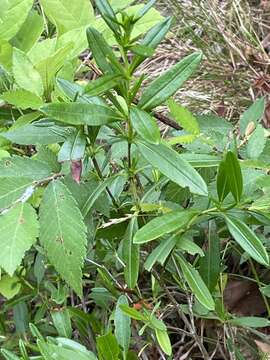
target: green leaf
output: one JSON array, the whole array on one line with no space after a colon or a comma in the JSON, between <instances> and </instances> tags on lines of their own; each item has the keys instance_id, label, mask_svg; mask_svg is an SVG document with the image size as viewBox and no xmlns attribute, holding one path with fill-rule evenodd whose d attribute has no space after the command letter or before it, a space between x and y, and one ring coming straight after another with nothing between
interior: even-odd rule
<instances>
[{"instance_id":1,"label":"green leaf","mask_svg":"<svg viewBox=\"0 0 270 360\"><path fill-rule=\"evenodd\" d=\"M266 266L269 266L269 258L266 250L260 238L243 222L239 219L227 214L224 217L226 221L227 226L232 236L239 245L254 259L258 262Z\"/></svg>"},{"instance_id":2,"label":"green leaf","mask_svg":"<svg viewBox=\"0 0 270 360\"><path fill-rule=\"evenodd\" d=\"M3 296L9 300L10 299L11 299L19 293L21 288L21 284L19 279L16 275L12 276L12 277L8 275L3 275L5 276L1 276L0 283L0 292Z\"/></svg>"},{"instance_id":3,"label":"green leaf","mask_svg":"<svg viewBox=\"0 0 270 360\"><path fill-rule=\"evenodd\" d=\"M18 49L14 48L13 53L13 73L16 83L22 88L39 96L43 95L43 86L41 77L39 73L35 68L25 53Z\"/></svg>"},{"instance_id":4,"label":"green leaf","mask_svg":"<svg viewBox=\"0 0 270 360\"><path fill-rule=\"evenodd\" d=\"M208 246L205 252L205 256L200 259L199 266L199 271L201 276L211 293L214 291L218 281L220 272L220 240L217 234L217 230L215 225L215 221L211 220L208 227Z\"/></svg>"},{"instance_id":5,"label":"green leaf","mask_svg":"<svg viewBox=\"0 0 270 360\"><path fill-rule=\"evenodd\" d=\"M9 42L0 38L0 63L6 71L11 71L12 67L12 59L13 49Z\"/></svg>"},{"instance_id":6,"label":"green leaf","mask_svg":"<svg viewBox=\"0 0 270 360\"><path fill-rule=\"evenodd\" d=\"M244 135L247 128L250 122L254 122L256 124L262 117L264 113L265 109L265 98L261 97L254 102L242 115L240 119L240 129L241 135Z\"/></svg>"},{"instance_id":7,"label":"green leaf","mask_svg":"<svg viewBox=\"0 0 270 360\"><path fill-rule=\"evenodd\" d=\"M227 175L227 179L229 186L231 192L236 202L239 202L243 191L243 181L242 174L239 162L236 156L232 151L228 151L225 158L225 170Z\"/></svg>"},{"instance_id":8,"label":"green leaf","mask_svg":"<svg viewBox=\"0 0 270 360\"><path fill-rule=\"evenodd\" d=\"M147 317L135 309L123 304L119 306L122 311L126 314L133 319L145 322L148 321L148 317Z\"/></svg>"},{"instance_id":9,"label":"green leaf","mask_svg":"<svg viewBox=\"0 0 270 360\"><path fill-rule=\"evenodd\" d=\"M201 168L216 167L220 165L221 159L218 157L214 155L203 154L189 153L185 153L181 154L181 157L187 161L192 167L197 168Z\"/></svg>"},{"instance_id":10,"label":"green leaf","mask_svg":"<svg viewBox=\"0 0 270 360\"><path fill-rule=\"evenodd\" d=\"M220 202L224 202L223 201L229 193L230 191L230 187L228 177L229 173L228 175L226 164L224 159L223 161L221 161L218 169L217 180L217 184L216 182L217 187L217 191L219 199Z\"/></svg>"},{"instance_id":11,"label":"green leaf","mask_svg":"<svg viewBox=\"0 0 270 360\"><path fill-rule=\"evenodd\" d=\"M18 31L23 24L26 19L29 12L33 4L33 0L7 0L2 2L0 5L0 38L6 40L10 40L14 36L15 36Z\"/></svg>"},{"instance_id":12,"label":"green leaf","mask_svg":"<svg viewBox=\"0 0 270 360\"><path fill-rule=\"evenodd\" d=\"M178 240L176 246L177 244L177 248L192 255L194 255L198 254L202 257L204 256L204 252L202 250L194 241L190 240L187 236L183 235Z\"/></svg>"},{"instance_id":13,"label":"green leaf","mask_svg":"<svg viewBox=\"0 0 270 360\"><path fill-rule=\"evenodd\" d=\"M59 36L60 35L70 30L78 28L84 26L88 25L94 21L94 12L91 3L87 0L75 0L77 1L69 0L41 0L41 4L46 14L52 23L56 25Z\"/></svg>"},{"instance_id":14,"label":"green leaf","mask_svg":"<svg viewBox=\"0 0 270 360\"><path fill-rule=\"evenodd\" d=\"M238 326L254 328L258 328L267 327L270 325L270 321L266 318L252 316L250 317L241 317L232 319L227 322L233 326Z\"/></svg>"},{"instance_id":15,"label":"green leaf","mask_svg":"<svg viewBox=\"0 0 270 360\"><path fill-rule=\"evenodd\" d=\"M22 360L19 357L8 350L2 348L1 351L0 349L2 355L3 355L6 360Z\"/></svg>"},{"instance_id":16,"label":"green leaf","mask_svg":"<svg viewBox=\"0 0 270 360\"><path fill-rule=\"evenodd\" d=\"M197 270L182 257L178 256L177 256L176 260L177 259L180 265L183 275L189 286L196 298L203 306L209 310L214 310L215 308L215 304L211 295L207 287L203 281Z\"/></svg>"},{"instance_id":17,"label":"green leaf","mask_svg":"<svg viewBox=\"0 0 270 360\"><path fill-rule=\"evenodd\" d=\"M13 45L14 46L19 49L27 53L38 40L43 31L44 26L44 22L43 17L39 15L37 11L33 10L31 10L28 15L25 21L16 35L11 41Z\"/></svg>"},{"instance_id":18,"label":"green leaf","mask_svg":"<svg viewBox=\"0 0 270 360\"><path fill-rule=\"evenodd\" d=\"M158 238L173 231L178 230L185 227L191 220L197 216L197 211L193 210L175 210L153 219L137 231L134 237L134 243L140 244L145 243Z\"/></svg>"},{"instance_id":19,"label":"green leaf","mask_svg":"<svg viewBox=\"0 0 270 360\"><path fill-rule=\"evenodd\" d=\"M124 71L121 65L118 61L113 51L107 43L104 38L102 34L92 27L87 28L87 37L90 49L96 62L98 66L103 72L104 74L109 73L121 73L125 75Z\"/></svg>"},{"instance_id":20,"label":"green leaf","mask_svg":"<svg viewBox=\"0 0 270 360\"><path fill-rule=\"evenodd\" d=\"M108 333L108 334L101 336L97 337L96 341L99 357L100 360L118 360L119 358L118 356L120 352L120 349L117 343L115 336L111 334L113 333Z\"/></svg>"},{"instance_id":21,"label":"green leaf","mask_svg":"<svg viewBox=\"0 0 270 360\"><path fill-rule=\"evenodd\" d=\"M2 99L8 103L13 105L19 108L24 109L30 108L34 109L38 109L43 103L42 99L38 96L33 93L23 89L19 89L17 90L13 90L5 92L1 94L1 99Z\"/></svg>"},{"instance_id":22,"label":"green leaf","mask_svg":"<svg viewBox=\"0 0 270 360\"><path fill-rule=\"evenodd\" d=\"M35 145L39 144L42 145L46 145L56 143L61 143L65 141L65 139L69 134L68 129L56 125L52 122L37 122L19 127L11 131L5 132L0 135L16 144L25 145Z\"/></svg>"},{"instance_id":23,"label":"green leaf","mask_svg":"<svg viewBox=\"0 0 270 360\"><path fill-rule=\"evenodd\" d=\"M2 246L2 250L0 256L0 266L11 276L13 275L16 269L20 264L25 253L35 242L38 235L38 224L36 212L28 203L17 203L14 207L0 215L0 241Z\"/></svg>"},{"instance_id":24,"label":"green leaf","mask_svg":"<svg viewBox=\"0 0 270 360\"><path fill-rule=\"evenodd\" d=\"M143 111L138 108L132 107L130 111L130 116L131 122L134 128L141 137L145 140L149 142L154 144L158 144L160 141L160 131L158 126L156 122L147 112Z\"/></svg>"},{"instance_id":25,"label":"green leaf","mask_svg":"<svg viewBox=\"0 0 270 360\"><path fill-rule=\"evenodd\" d=\"M135 16L136 21L138 19L139 19L145 15L153 6L156 2L158 0L150 0L141 8L140 8L138 12Z\"/></svg>"},{"instance_id":26,"label":"green leaf","mask_svg":"<svg viewBox=\"0 0 270 360\"><path fill-rule=\"evenodd\" d=\"M72 336L72 332L71 321L69 313L67 309L63 309L63 310L56 311L52 311L51 314L54 326L57 329L58 335L66 338L70 338Z\"/></svg>"},{"instance_id":27,"label":"green leaf","mask_svg":"<svg viewBox=\"0 0 270 360\"><path fill-rule=\"evenodd\" d=\"M140 100L138 106L145 110L150 110L159 105L163 103L179 89L185 81L189 78L199 65L201 61L202 57L202 53L194 53L186 57L163 74L152 82L143 92Z\"/></svg>"},{"instance_id":28,"label":"green leaf","mask_svg":"<svg viewBox=\"0 0 270 360\"><path fill-rule=\"evenodd\" d=\"M140 260L139 245L133 244L133 237L138 228L137 219L135 216L130 221L124 236L123 241L123 247L122 251L123 257L123 261L125 262L124 275L127 286L132 289L136 287L139 271L139 262Z\"/></svg>"},{"instance_id":29,"label":"green leaf","mask_svg":"<svg viewBox=\"0 0 270 360\"><path fill-rule=\"evenodd\" d=\"M171 344L167 331L163 331L158 329L155 329L155 332L157 340L161 348L166 355L171 356L172 352L172 349Z\"/></svg>"},{"instance_id":30,"label":"green leaf","mask_svg":"<svg viewBox=\"0 0 270 360\"><path fill-rule=\"evenodd\" d=\"M125 314L123 312L120 307L120 305L128 305L128 301L126 296L125 295L121 295L118 299L115 312L114 320L115 330L115 334L118 344L121 346L125 353L127 353L129 346L131 334L131 322L130 317L129 317Z\"/></svg>"},{"instance_id":31,"label":"green leaf","mask_svg":"<svg viewBox=\"0 0 270 360\"><path fill-rule=\"evenodd\" d=\"M122 75L116 74L112 75L106 75L102 76L95 80L93 80L85 86L83 93L86 94L90 96L96 96L102 94L107 91L112 89L117 85L118 85L120 78L121 80Z\"/></svg>"},{"instance_id":32,"label":"green leaf","mask_svg":"<svg viewBox=\"0 0 270 360\"><path fill-rule=\"evenodd\" d=\"M71 42L67 42L62 48L58 49L49 56L47 56L39 62L35 64L35 67L39 73L41 77L43 85L47 93L51 91L53 87L56 74L62 67L73 48L73 43Z\"/></svg>"},{"instance_id":33,"label":"green leaf","mask_svg":"<svg viewBox=\"0 0 270 360\"><path fill-rule=\"evenodd\" d=\"M86 142L86 138L84 134L83 134L81 130L72 133L66 140L62 146L58 154L58 160L59 162L68 161L79 160L83 158L85 151Z\"/></svg>"},{"instance_id":34,"label":"green leaf","mask_svg":"<svg viewBox=\"0 0 270 360\"><path fill-rule=\"evenodd\" d=\"M151 57L154 53L154 49L150 47L142 45L134 45L130 47L130 49L132 52L133 53L140 56L144 58Z\"/></svg>"},{"instance_id":35,"label":"green leaf","mask_svg":"<svg viewBox=\"0 0 270 360\"><path fill-rule=\"evenodd\" d=\"M153 28L149 30L144 38L141 43L142 46L146 46L153 49L154 50L165 37L169 30L171 26L173 21L173 17L168 17L162 21L154 26ZM146 56L135 56L133 61L131 65L132 70L136 69L139 65L140 63L144 61L145 57Z\"/></svg>"},{"instance_id":36,"label":"green leaf","mask_svg":"<svg viewBox=\"0 0 270 360\"><path fill-rule=\"evenodd\" d=\"M37 180L44 179L52 175L51 169L49 165L40 161L31 159L31 158L16 156L0 160L0 178L6 177L10 178L11 177L19 178L17 177L26 177L30 179Z\"/></svg>"},{"instance_id":37,"label":"green leaf","mask_svg":"<svg viewBox=\"0 0 270 360\"><path fill-rule=\"evenodd\" d=\"M199 125L196 119L190 111L184 107L178 104L172 99L171 98L168 102L169 109L172 116L177 123L185 130L191 133L191 134L198 135L200 132Z\"/></svg>"},{"instance_id":38,"label":"green leaf","mask_svg":"<svg viewBox=\"0 0 270 360\"><path fill-rule=\"evenodd\" d=\"M76 202L65 185L59 180L50 183L45 190L40 207L40 239L41 243L45 248L47 252L49 260L64 280L75 290L78 295L82 296L82 268L86 254L86 228L83 222L82 216Z\"/></svg>"},{"instance_id":39,"label":"green leaf","mask_svg":"<svg viewBox=\"0 0 270 360\"><path fill-rule=\"evenodd\" d=\"M112 184L115 181L116 177L112 177L104 180L97 186L94 192L92 192L86 200L81 209L81 211L84 218L89 212L93 206L96 201L106 188Z\"/></svg>"},{"instance_id":40,"label":"green leaf","mask_svg":"<svg viewBox=\"0 0 270 360\"><path fill-rule=\"evenodd\" d=\"M120 29L119 30L119 26L117 23L117 19L113 9L108 1L109 0L96 0L95 3L100 13L104 20L112 31L115 33L113 34L118 34Z\"/></svg>"},{"instance_id":41,"label":"green leaf","mask_svg":"<svg viewBox=\"0 0 270 360\"><path fill-rule=\"evenodd\" d=\"M121 116L108 107L94 104L67 103L52 103L42 107L39 109L47 115L47 116L68 124L77 125L100 126L114 121L121 120Z\"/></svg>"},{"instance_id":42,"label":"green leaf","mask_svg":"<svg viewBox=\"0 0 270 360\"><path fill-rule=\"evenodd\" d=\"M150 272L155 263L158 262L163 266L165 262L168 257L175 246L177 242L177 236L173 236L168 239L162 239L160 243L151 253L147 258L144 264L144 268L148 271Z\"/></svg>"},{"instance_id":43,"label":"green leaf","mask_svg":"<svg viewBox=\"0 0 270 360\"><path fill-rule=\"evenodd\" d=\"M28 178L22 177L11 177L9 178L1 178L0 197L0 209L6 208L13 204L16 200L20 199L25 193L27 189L32 190L33 190L32 186L33 182L33 180Z\"/></svg>"},{"instance_id":44,"label":"green leaf","mask_svg":"<svg viewBox=\"0 0 270 360\"><path fill-rule=\"evenodd\" d=\"M247 147L246 149L247 153L247 157L251 159L256 159L260 156L264 149L266 144L266 137L264 133L264 128L259 123L256 128L250 137L248 141Z\"/></svg>"},{"instance_id":45,"label":"green leaf","mask_svg":"<svg viewBox=\"0 0 270 360\"><path fill-rule=\"evenodd\" d=\"M156 145L143 142L140 142L137 144L140 152L147 161L154 167L155 167L162 173L170 179L182 187L189 187L191 192L200 195L207 196L208 192L206 184L202 178L196 170L185 160L177 152L163 144Z\"/></svg>"}]
</instances>

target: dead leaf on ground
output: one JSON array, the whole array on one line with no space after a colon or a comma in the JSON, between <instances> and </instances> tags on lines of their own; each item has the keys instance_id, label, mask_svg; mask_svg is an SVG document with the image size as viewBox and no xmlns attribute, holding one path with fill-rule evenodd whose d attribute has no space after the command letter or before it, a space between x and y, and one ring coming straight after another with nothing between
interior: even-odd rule
<instances>
[{"instance_id":1,"label":"dead leaf on ground","mask_svg":"<svg viewBox=\"0 0 270 360\"><path fill-rule=\"evenodd\" d=\"M237 315L246 316L252 316L264 314L266 310L265 305L258 287L256 283L246 280L240 280L230 279L225 289L224 294L224 302L227 309L232 313Z\"/></svg>"},{"instance_id":2,"label":"dead leaf on ground","mask_svg":"<svg viewBox=\"0 0 270 360\"><path fill-rule=\"evenodd\" d=\"M255 341L255 342L258 348L263 354L267 355L267 358L266 359L270 360L270 345L266 343L256 340Z\"/></svg>"}]
</instances>

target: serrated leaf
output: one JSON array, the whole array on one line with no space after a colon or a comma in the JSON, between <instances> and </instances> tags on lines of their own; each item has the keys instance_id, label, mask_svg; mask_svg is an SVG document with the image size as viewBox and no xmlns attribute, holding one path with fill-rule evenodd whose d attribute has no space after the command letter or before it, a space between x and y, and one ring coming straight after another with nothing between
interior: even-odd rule
<instances>
[{"instance_id":1,"label":"serrated leaf","mask_svg":"<svg viewBox=\"0 0 270 360\"><path fill-rule=\"evenodd\" d=\"M269 258L266 250L260 238L243 222L241 220L227 214L224 217L226 221L227 226L232 236L239 245L254 259L258 262L266 266L269 266Z\"/></svg>"},{"instance_id":2,"label":"serrated leaf","mask_svg":"<svg viewBox=\"0 0 270 360\"><path fill-rule=\"evenodd\" d=\"M6 40L10 40L14 36L15 36L27 17L28 13L33 5L33 0L5 0L0 5L0 38Z\"/></svg>"},{"instance_id":3,"label":"serrated leaf","mask_svg":"<svg viewBox=\"0 0 270 360\"><path fill-rule=\"evenodd\" d=\"M154 144L158 144L160 140L160 131L158 126L155 120L146 112L138 108L132 107L130 111L130 116L131 122L134 128L141 137L145 140L149 142Z\"/></svg>"},{"instance_id":4,"label":"serrated leaf","mask_svg":"<svg viewBox=\"0 0 270 360\"><path fill-rule=\"evenodd\" d=\"M11 177L9 178L2 178L1 180L0 195L0 209L6 208L8 207L17 200L26 192L27 188L31 187L33 183L33 180L28 178L20 177Z\"/></svg>"},{"instance_id":5,"label":"serrated leaf","mask_svg":"<svg viewBox=\"0 0 270 360\"><path fill-rule=\"evenodd\" d=\"M259 123L256 128L250 137L248 141L247 147L246 149L247 153L247 157L251 159L256 159L260 156L264 149L266 142L266 137L264 133L264 128Z\"/></svg>"},{"instance_id":6,"label":"serrated leaf","mask_svg":"<svg viewBox=\"0 0 270 360\"><path fill-rule=\"evenodd\" d=\"M25 253L35 242L38 235L38 224L36 212L28 203L19 203L6 212L0 215L0 240L2 248L0 255L0 266L11 276L13 275L16 269L20 264Z\"/></svg>"},{"instance_id":7,"label":"serrated leaf","mask_svg":"<svg viewBox=\"0 0 270 360\"><path fill-rule=\"evenodd\" d=\"M51 103L40 108L40 110L50 117L67 124L76 125L80 125L99 126L115 121L121 120L121 116L114 111L110 108L106 106L102 106L94 104L67 103L66 103Z\"/></svg>"},{"instance_id":8,"label":"serrated leaf","mask_svg":"<svg viewBox=\"0 0 270 360\"><path fill-rule=\"evenodd\" d=\"M130 317L129 317L121 310L120 305L128 305L128 301L126 296L125 295L121 295L118 299L116 306L115 314L114 318L115 330L115 334L118 344L121 346L125 353L127 353L129 346L131 334L131 322Z\"/></svg>"},{"instance_id":9,"label":"serrated leaf","mask_svg":"<svg viewBox=\"0 0 270 360\"><path fill-rule=\"evenodd\" d=\"M177 260L179 263L185 279L196 298L201 304L209 310L214 310L215 308L215 304L211 295L207 287L203 281L197 270L182 257L178 256L177 255Z\"/></svg>"},{"instance_id":10,"label":"serrated leaf","mask_svg":"<svg viewBox=\"0 0 270 360\"><path fill-rule=\"evenodd\" d=\"M125 262L124 275L127 286L132 289L136 287L139 271L139 259L140 261L139 245L133 243L133 239L134 235L138 229L137 218L133 217L130 221L124 236L123 241L123 261Z\"/></svg>"},{"instance_id":11,"label":"serrated leaf","mask_svg":"<svg viewBox=\"0 0 270 360\"><path fill-rule=\"evenodd\" d=\"M82 268L86 254L86 228L76 202L65 185L59 180L51 182L47 187L44 193L40 207L40 240L47 252L49 260L65 281L75 290L78 295L82 296Z\"/></svg>"},{"instance_id":12,"label":"serrated leaf","mask_svg":"<svg viewBox=\"0 0 270 360\"><path fill-rule=\"evenodd\" d=\"M169 109L172 116L177 123L185 130L189 132L194 135L198 135L200 132L199 125L196 119L190 111L181 105L176 103L172 98L168 102Z\"/></svg>"},{"instance_id":13,"label":"serrated leaf","mask_svg":"<svg viewBox=\"0 0 270 360\"><path fill-rule=\"evenodd\" d=\"M202 53L193 53L185 58L168 70L163 74L152 82L143 92L140 100L138 106L145 110L150 110L159 105L163 103L179 89L185 81L189 78L199 65L201 61L202 57Z\"/></svg>"},{"instance_id":14,"label":"serrated leaf","mask_svg":"<svg viewBox=\"0 0 270 360\"><path fill-rule=\"evenodd\" d=\"M264 113L265 107L265 98L261 97L254 102L242 115L240 119L240 131L242 135L245 133L247 127L250 122L254 122L256 124L262 117Z\"/></svg>"},{"instance_id":15,"label":"serrated leaf","mask_svg":"<svg viewBox=\"0 0 270 360\"><path fill-rule=\"evenodd\" d=\"M25 157L15 156L0 160L0 178L6 177L10 178L11 177L15 178L22 177L26 177L30 179L37 180L44 179L52 175L52 170L49 165L40 161Z\"/></svg>"},{"instance_id":16,"label":"serrated leaf","mask_svg":"<svg viewBox=\"0 0 270 360\"><path fill-rule=\"evenodd\" d=\"M137 231L134 237L134 243L137 244L145 243L158 238L173 231L178 230L185 227L198 213L197 211L193 210L175 210L153 219Z\"/></svg>"},{"instance_id":17,"label":"serrated leaf","mask_svg":"<svg viewBox=\"0 0 270 360\"><path fill-rule=\"evenodd\" d=\"M38 109L43 103L42 99L38 96L33 93L23 89L19 89L13 91L13 90L5 92L1 94L1 99L2 99L8 103L13 105L19 108L24 109L30 108L34 109Z\"/></svg>"},{"instance_id":18,"label":"serrated leaf","mask_svg":"<svg viewBox=\"0 0 270 360\"><path fill-rule=\"evenodd\" d=\"M156 145L139 141L137 144L140 152L147 161L154 167L155 167L162 173L170 179L182 187L189 187L190 191L193 193L205 196L207 196L208 192L207 187L204 181L197 171L193 169L193 167L180 155L177 152L163 144Z\"/></svg>"},{"instance_id":19,"label":"serrated leaf","mask_svg":"<svg viewBox=\"0 0 270 360\"><path fill-rule=\"evenodd\" d=\"M227 179L229 186L231 192L236 202L239 202L243 191L243 179L241 170L239 162L236 156L232 151L228 151L225 158L225 170L227 175Z\"/></svg>"},{"instance_id":20,"label":"serrated leaf","mask_svg":"<svg viewBox=\"0 0 270 360\"><path fill-rule=\"evenodd\" d=\"M90 24L94 19L94 12L92 6L90 2L86 0L75 0L77 1L69 0L41 0L41 4L43 7L46 14L52 23L56 25L59 35L64 33L72 29L78 28L82 26Z\"/></svg>"},{"instance_id":21,"label":"serrated leaf","mask_svg":"<svg viewBox=\"0 0 270 360\"><path fill-rule=\"evenodd\" d=\"M13 53L13 73L16 83L22 88L39 96L43 94L44 89L43 88L42 79L39 73L35 68L25 53L18 49L14 48Z\"/></svg>"}]
</instances>

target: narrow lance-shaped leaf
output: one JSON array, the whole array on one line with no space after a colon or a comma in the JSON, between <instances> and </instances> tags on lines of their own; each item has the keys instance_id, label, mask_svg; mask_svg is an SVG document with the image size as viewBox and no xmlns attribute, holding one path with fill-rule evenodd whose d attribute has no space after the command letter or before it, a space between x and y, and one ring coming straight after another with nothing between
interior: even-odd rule
<instances>
[{"instance_id":1,"label":"narrow lance-shaped leaf","mask_svg":"<svg viewBox=\"0 0 270 360\"><path fill-rule=\"evenodd\" d=\"M179 154L174 150L170 148L163 144L156 145L140 141L137 144L140 152L143 156L152 166L156 168L170 179L182 187L189 187L191 192L200 195L207 196L208 192L206 183L204 181L197 171Z\"/></svg>"},{"instance_id":2,"label":"narrow lance-shaped leaf","mask_svg":"<svg viewBox=\"0 0 270 360\"><path fill-rule=\"evenodd\" d=\"M114 33L114 34L118 34L120 29L119 30L119 26L117 23L117 19L115 14L108 0L96 0L95 3L98 9L104 20Z\"/></svg>"},{"instance_id":3,"label":"narrow lance-shaped leaf","mask_svg":"<svg viewBox=\"0 0 270 360\"><path fill-rule=\"evenodd\" d=\"M225 162L224 160L220 162L220 163L217 176L217 181L216 186L217 184L217 194L218 192L219 201L222 202L226 197L229 194L230 190L228 179L228 174Z\"/></svg>"},{"instance_id":4,"label":"narrow lance-shaped leaf","mask_svg":"<svg viewBox=\"0 0 270 360\"><path fill-rule=\"evenodd\" d=\"M86 254L86 228L83 222L82 216L76 202L65 185L59 180L51 182L47 187L43 196L40 208L40 239L41 243L45 248L47 252L49 260L65 281L75 290L78 295L82 295L82 268Z\"/></svg>"},{"instance_id":5,"label":"narrow lance-shaped leaf","mask_svg":"<svg viewBox=\"0 0 270 360\"><path fill-rule=\"evenodd\" d=\"M144 38L141 43L142 46L146 46L155 49L159 44L165 37L169 30L172 25L173 19L173 17L168 17L156 25L151 29L148 32ZM131 66L132 71L134 71L140 64L145 58L144 56L135 56Z\"/></svg>"},{"instance_id":6,"label":"narrow lance-shaped leaf","mask_svg":"<svg viewBox=\"0 0 270 360\"><path fill-rule=\"evenodd\" d=\"M166 355L171 356L172 352L172 348L169 336L168 335L167 331L163 331L159 329L155 329L155 331L156 337L161 348L164 352Z\"/></svg>"},{"instance_id":7,"label":"narrow lance-shaped leaf","mask_svg":"<svg viewBox=\"0 0 270 360\"><path fill-rule=\"evenodd\" d=\"M141 137L145 140L149 142L154 144L158 144L160 140L160 131L156 122L148 113L143 111L138 108L132 107L130 111L130 116L131 122L134 128Z\"/></svg>"},{"instance_id":8,"label":"narrow lance-shaped leaf","mask_svg":"<svg viewBox=\"0 0 270 360\"><path fill-rule=\"evenodd\" d=\"M86 94L90 96L96 96L101 94L107 91L112 89L117 85L118 85L120 78L121 80L122 75L118 74L113 74L115 75L105 75L95 80L90 81L85 87L84 90L84 94Z\"/></svg>"},{"instance_id":9,"label":"narrow lance-shaped leaf","mask_svg":"<svg viewBox=\"0 0 270 360\"><path fill-rule=\"evenodd\" d=\"M36 212L29 204L20 202L8 211L1 214L0 217L0 240L2 249L0 255L0 265L11 277L20 264L25 253L35 242L38 235L38 224Z\"/></svg>"},{"instance_id":10,"label":"narrow lance-shaped leaf","mask_svg":"<svg viewBox=\"0 0 270 360\"><path fill-rule=\"evenodd\" d=\"M136 287L139 271L139 259L140 261L139 245L133 243L133 239L134 235L138 229L137 218L133 217L130 221L123 239L123 261L125 262L124 275L127 286L132 289Z\"/></svg>"},{"instance_id":11,"label":"narrow lance-shaped leaf","mask_svg":"<svg viewBox=\"0 0 270 360\"><path fill-rule=\"evenodd\" d=\"M134 238L134 243L145 243L158 238L166 234L185 227L191 220L197 216L197 211L193 210L175 210L153 219L137 231Z\"/></svg>"},{"instance_id":12,"label":"narrow lance-shaped leaf","mask_svg":"<svg viewBox=\"0 0 270 360\"><path fill-rule=\"evenodd\" d=\"M200 266L199 271L204 281L211 293L214 291L218 281L220 270L220 240L217 234L215 223L213 220L210 220L208 228L208 246L204 256L200 260L199 264Z\"/></svg>"},{"instance_id":13,"label":"narrow lance-shaped leaf","mask_svg":"<svg viewBox=\"0 0 270 360\"><path fill-rule=\"evenodd\" d=\"M68 161L79 160L83 158L85 150L86 142L86 138L80 129L69 136L64 143L61 148L58 154L58 160L59 162Z\"/></svg>"},{"instance_id":14,"label":"narrow lance-shaped leaf","mask_svg":"<svg viewBox=\"0 0 270 360\"><path fill-rule=\"evenodd\" d=\"M162 265L164 265L164 263L175 246L177 242L177 236L172 236L168 239L162 239L160 243L151 253L147 258L144 264L144 268L148 271L150 272L155 263L158 262Z\"/></svg>"},{"instance_id":15,"label":"narrow lance-shaped leaf","mask_svg":"<svg viewBox=\"0 0 270 360\"><path fill-rule=\"evenodd\" d=\"M96 341L99 358L99 359L106 360L118 360L119 358L120 349L116 339L114 335L112 333L108 333L108 334L101 336L97 337Z\"/></svg>"},{"instance_id":16,"label":"narrow lance-shaped leaf","mask_svg":"<svg viewBox=\"0 0 270 360\"><path fill-rule=\"evenodd\" d=\"M159 105L163 103L179 89L185 81L189 78L199 65L201 61L202 57L202 53L193 53L182 60L155 80L144 90L140 100L138 106L145 110L150 110Z\"/></svg>"},{"instance_id":17,"label":"narrow lance-shaped leaf","mask_svg":"<svg viewBox=\"0 0 270 360\"><path fill-rule=\"evenodd\" d=\"M131 321L129 316L128 316L121 310L120 305L128 305L128 301L125 295L121 295L118 300L117 303L116 307L114 320L115 328L115 335L118 343L122 348L124 350L124 354L128 352L131 334Z\"/></svg>"},{"instance_id":18,"label":"narrow lance-shaped leaf","mask_svg":"<svg viewBox=\"0 0 270 360\"><path fill-rule=\"evenodd\" d=\"M225 170L227 174L227 179L229 186L231 192L236 202L239 202L243 191L243 181L242 174L239 162L236 156L232 151L228 151L228 152L225 159Z\"/></svg>"},{"instance_id":19,"label":"narrow lance-shaped leaf","mask_svg":"<svg viewBox=\"0 0 270 360\"><path fill-rule=\"evenodd\" d=\"M97 30L90 26L87 30L87 37L90 48L93 54L95 60L100 69L105 73L115 73L115 71L119 72L124 74L123 68L116 57L113 51L107 43L102 35Z\"/></svg>"},{"instance_id":20,"label":"narrow lance-shaped leaf","mask_svg":"<svg viewBox=\"0 0 270 360\"><path fill-rule=\"evenodd\" d=\"M215 304L211 295L207 287L196 269L184 259L184 257L177 256L177 260L180 265L184 277L188 285L198 301L205 307L209 310L214 310L215 308Z\"/></svg>"},{"instance_id":21,"label":"narrow lance-shaped leaf","mask_svg":"<svg viewBox=\"0 0 270 360\"><path fill-rule=\"evenodd\" d=\"M94 104L67 103L52 103L41 107L40 110L50 117L67 124L76 125L82 125L97 126L106 124L114 121L121 120L121 116L111 109L111 108Z\"/></svg>"},{"instance_id":22,"label":"narrow lance-shaped leaf","mask_svg":"<svg viewBox=\"0 0 270 360\"><path fill-rule=\"evenodd\" d=\"M269 266L269 258L266 250L261 240L245 223L238 219L230 215L226 214L224 216L230 233L237 243L254 259L258 262L266 266Z\"/></svg>"}]
</instances>

